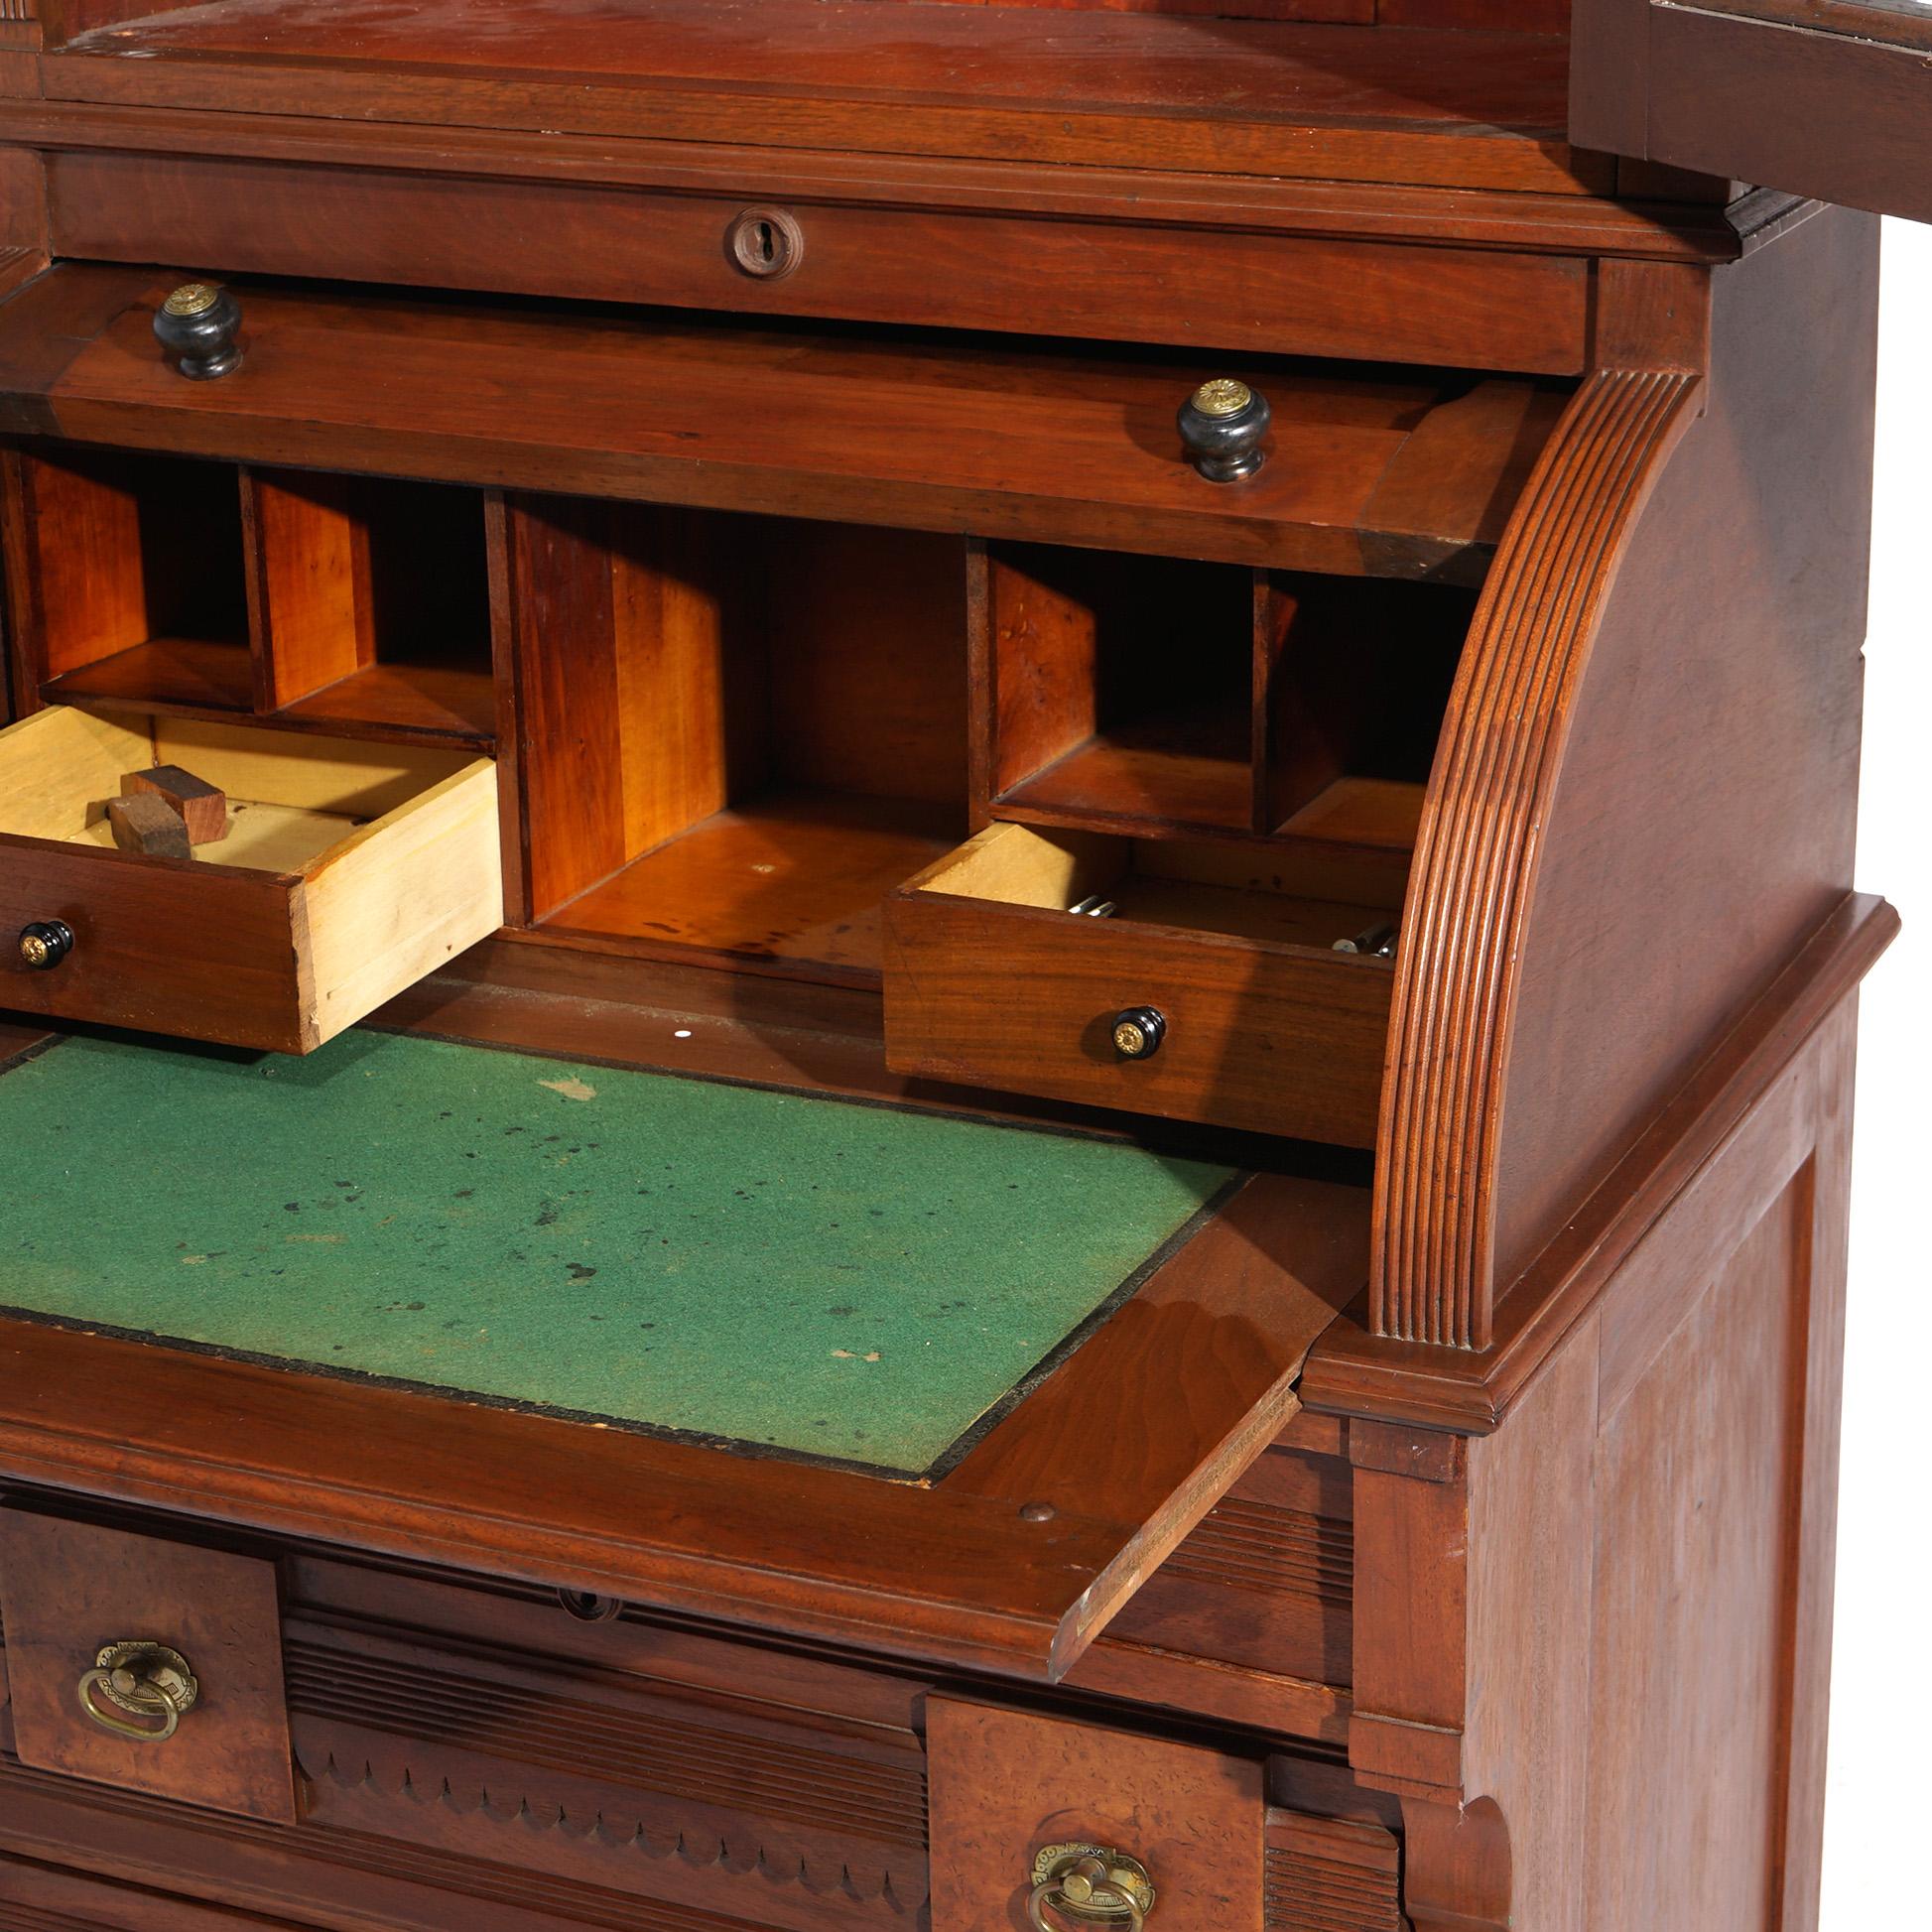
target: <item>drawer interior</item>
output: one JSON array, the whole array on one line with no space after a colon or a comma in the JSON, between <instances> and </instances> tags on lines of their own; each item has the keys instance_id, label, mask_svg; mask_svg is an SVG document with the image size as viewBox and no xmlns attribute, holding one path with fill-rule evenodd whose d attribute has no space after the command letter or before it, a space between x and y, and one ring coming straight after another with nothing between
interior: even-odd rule
<instances>
[{"instance_id":1,"label":"drawer interior","mask_svg":"<svg viewBox=\"0 0 1932 1932\"><path fill-rule=\"evenodd\" d=\"M115 841L105 814L106 802L121 795L126 775L156 765L178 765L227 794L228 831L220 840L195 847L195 863L284 875L304 873L362 827L381 820L468 766L464 755L422 748L318 740L164 714L102 713L55 707L0 734L0 834L114 849Z\"/></svg>"},{"instance_id":2,"label":"drawer interior","mask_svg":"<svg viewBox=\"0 0 1932 1932\"><path fill-rule=\"evenodd\" d=\"M1398 871L1393 867L1353 866L1307 852L1042 830L1004 826L968 844L910 883L913 891L1066 915L1082 922L1100 919L1155 926L1183 933L1229 936L1267 946L1337 952L1365 966L1377 947L1363 943L1375 932L1392 933L1400 903Z\"/></svg>"}]
</instances>

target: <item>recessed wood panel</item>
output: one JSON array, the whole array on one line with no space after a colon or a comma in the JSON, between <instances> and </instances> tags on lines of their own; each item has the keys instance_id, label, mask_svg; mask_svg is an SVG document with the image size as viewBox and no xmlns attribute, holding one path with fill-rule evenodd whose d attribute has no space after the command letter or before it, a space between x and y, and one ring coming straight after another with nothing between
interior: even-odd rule
<instances>
[{"instance_id":1,"label":"recessed wood panel","mask_svg":"<svg viewBox=\"0 0 1932 1932\"><path fill-rule=\"evenodd\" d=\"M1595 1486L1598 1513L1587 1890L1603 1924L1687 1932L1777 1921L1791 1693L1790 1621L1798 1580L1798 1523L1794 1511L1805 1448L1811 1196L1809 1167L1799 1174L1701 1292L1664 1350L1601 1428ZM1627 1856L1633 1838L1650 1848L1643 1861Z\"/></svg>"}]
</instances>

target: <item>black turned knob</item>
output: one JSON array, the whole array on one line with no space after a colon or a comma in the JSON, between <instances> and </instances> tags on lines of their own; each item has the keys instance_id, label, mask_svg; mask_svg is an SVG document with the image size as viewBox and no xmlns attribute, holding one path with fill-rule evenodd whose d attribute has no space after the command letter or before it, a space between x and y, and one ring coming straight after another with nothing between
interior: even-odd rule
<instances>
[{"instance_id":1,"label":"black turned knob","mask_svg":"<svg viewBox=\"0 0 1932 1932\"><path fill-rule=\"evenodd\" d=\"M1202 384L1180 409L1177 420L1182 442L1198 472L1213 482L1230 482L1254 473L1264 461L1263 444L1271 419L1271 409L1264 396L1236 378L1219 378Z\"/></svg>"},{"instance_id":2,"label":"black turned knob","mask_svg":"<svg viewBox=\"0 0 1932 1932\"><path fill-rule=\"evenodd\" d=\"M1121 1010L1112 1022L1111 1037L1116 1050L1124 1059L1148 1059L1157 1052L1165 1034L1167 1023L1164 1015L1153 1006L1138 1006Z\"/></svg>"},{"instance_id":3,"label":"black turned knob","mask_svg":"<svg viewBox=\"0 0 1932 1932\"><path fill-rule=\"evenodd\" d=\"M32 921L21 930L18 941L19 958L27 967L39 970L51 970L60 966L72 950L74 942L71 930L63 920Z\"/></svg>"},{"instance_id":4,"label":"black turned knob","mask_svg":"<svg viewBox=\"0 0 1932 1932\"><path fill-rule=\"evenodd\" d=\"M165 349L175 356L181 375L202 381L226 375L238 366L243 356L236 340L242 320L240 306L226 290L212 284L196 282L179 286L164 301L154 319L154 333Z\"/></svg>"}]
</instances>

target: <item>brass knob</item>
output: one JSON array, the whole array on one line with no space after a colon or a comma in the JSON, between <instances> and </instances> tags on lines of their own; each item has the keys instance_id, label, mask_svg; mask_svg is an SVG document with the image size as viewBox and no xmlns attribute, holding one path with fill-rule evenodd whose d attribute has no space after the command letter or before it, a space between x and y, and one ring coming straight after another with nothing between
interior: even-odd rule
<instances>
[{"instance_id":1,"label":"brass knob","mask_svg":"<svg viewBox=\"0 0 1932 1932\"><path fill-rule=\"evenodd\" d=\"M1255 473L1265 460L1264 441L1271 421L1271 408L1262 394L1236 378L1218 378L1202 384L1181 407L1177 419L1182 442L1199 474L1214 482L1230 482Z\"/></svg>"},{"instance_id":2,"label":"brass knob","mask_svg":"<svg viewBox=\"0 0 1932 1932\"><path fill-rule=\"evenodd\" d=\"M140 1743L162 1743L174 1736L184 1715L194 1707L200 1686L180 1652L152 1640L125 1640L103 1646L96 1655L94 1667L82 1674L76 1690L82 1710L98 1728ZM117 1716L94 1701L97 1693L126 1717Z\"/></svg>"},{"instance_id":3,"label":"brass knob","mask_svg":"<svg viewBox=\"0 0 1932 1932\"><path fill-rule=\"evenodd\" d=\"M74 944L72 930L62 920L32 921L20 931L18 942L18 955L25 966L34 970L53 970L71 953Z\"/></svg>"},{"instance_id":4,"label":"brass knob","mask_svg":"<svg viewBox=\"0 0 1932 1932\"><path fill-rule=\"evenodd\" d=\"M193 282L177 287L158 308L153 326L158 341L176 357L180 374L193 380L207 380L227 375L241 363L242 355L237 339L242 318L238 302L224 289L211 283Z\"/></svg>"},{"instance_id":5,"label":"brass knob","mask_svg":"<svg viewBox=\"0 0 1932 1932\"><path fill-rule=\"evenodd\" d=\"M1123 1058L1137 1060L1151 1058L1159 1049L1167 1028L1166 1018L1160 1010L1151 1006L1136 1006L1121 1011L1113 1018L1111 1036L1114 1047Z\"/></svg>"},{"instance_id":6,"label":"brass knob","mask_svg":"<svg viewBox=\"0 0 1932 1932\"><path fill-rule=\"evenodd\" d=\"M1124 1926L1139 1932L1155 1905L1156 1891L1146 1867L1134 1857L1111 1848L1089 1844L1063 1844L1044 1847L1036 1853L1031 1869L1028 1915L1035 1932L1057 1932L1055 1920L1047 1915L1050 1909L1060 1917L1086 1925Z\"/></svg>"}]
</instances>

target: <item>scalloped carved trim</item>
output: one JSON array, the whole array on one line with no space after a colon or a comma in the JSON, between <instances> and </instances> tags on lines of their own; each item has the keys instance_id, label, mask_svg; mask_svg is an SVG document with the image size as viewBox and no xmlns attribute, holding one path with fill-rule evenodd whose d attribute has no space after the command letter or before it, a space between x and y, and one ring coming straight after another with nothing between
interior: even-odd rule
<instances>
[{"instance_id":1,"label":"scalloped carved trim","mask_svg":"<svg viewBox=\"0 0 1932 1932\"><path fill-rule=\"evenodd\" d=\"M1495 1166L1522 933L1534 892L1541 831L1560 772L1565 738L1614 567L1669 453L1693 418L1700 377L1682 370L1602 370L1580 388L1542 454L1498 550L1463 656L1416 846L1389 1032L1380 1123L1370 1286L1373 1328L1381 1337L1481 1350L1491 1338Z\"/></svg>"},{"instance_id":2,"label":"scalloped carved trim","mask_svg":"<svg viewBox=\"0 0 1932 1932\"><path fill-rule=\"evenodd\" d=\"M240 1845L412 1886L423 1886L449 1895L452 1923L460 1922L462 1900L473 1900L486 1911L537 1915L547 1924L559 1919L599 1932L774 1932L790 1923L782 1914L749 1919L683 1900L654 1897L558 1872L493 1864L476 1854L388 1839L362 1830L272 1825L102 1786L82 1786L59 1774L34 1771L0 1749L0 1820L6 1816L6 1793L11 1788L122 1820L132 1833L155 1832L201 1841L215 1848ZM888 1900L895 1917L905 1909Z\"/></svg>"}]
</instances>

